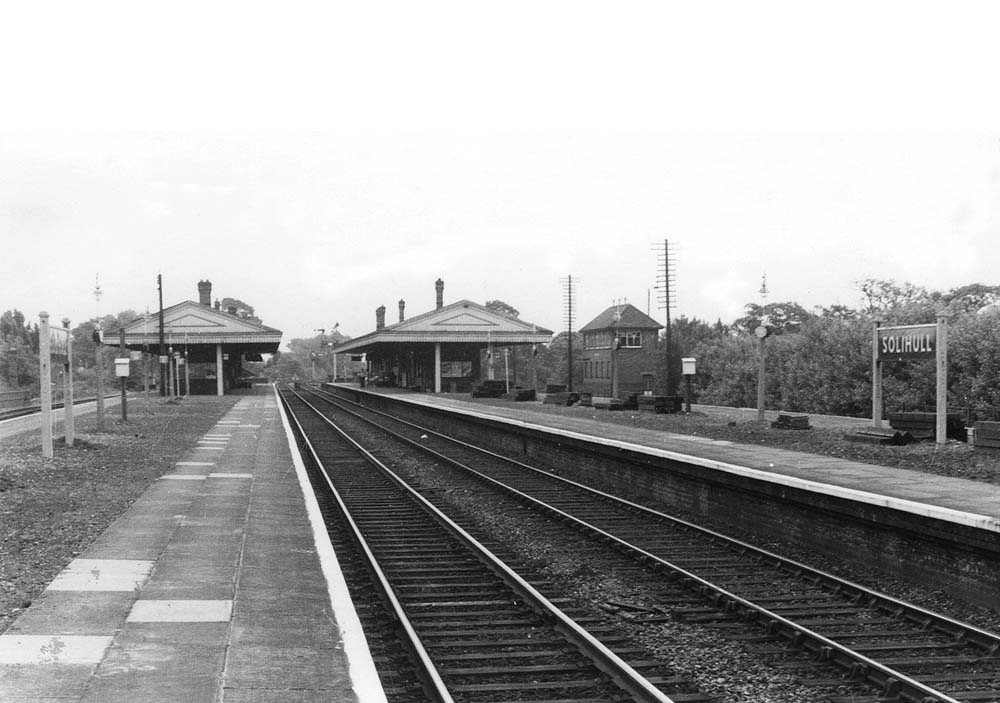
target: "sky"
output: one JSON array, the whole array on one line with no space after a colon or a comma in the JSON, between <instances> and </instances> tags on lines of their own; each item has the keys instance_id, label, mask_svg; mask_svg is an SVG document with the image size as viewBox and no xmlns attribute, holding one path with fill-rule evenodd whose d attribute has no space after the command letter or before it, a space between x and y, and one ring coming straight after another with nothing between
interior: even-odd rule
<instances>
[{"instance_id":1,"label":"sky","mask_svg":"<svg viewBox=\"0 0 1000 703\"><path fill-rule=\"evenodd\" d=\"M288 340L333 329L354 337L374 330L377 306L394 322L400 298L409 317L434 308L434 280L445 280L444 302L504 300L530 322L557 331L567 329L566 280L573 279L574 330L620 300L665 320L656 285L666 241L674 269L672 315L730 322L757 302L765 275L768 301L793 301L805 306L860 305L859 281L889 278L943 291L970 283L1000 284L1000 99L993 11L988 3L683 3L661 2L179 3L156 8L133 2L29 3L4 10L0 43L0 310L19 309L31 320L42 310L76 324L96 316L157 308L156 275L163 276L165 306L198 298L197 281L211 280L214 298L238 297Z\"/></svg>"}]
</instances>

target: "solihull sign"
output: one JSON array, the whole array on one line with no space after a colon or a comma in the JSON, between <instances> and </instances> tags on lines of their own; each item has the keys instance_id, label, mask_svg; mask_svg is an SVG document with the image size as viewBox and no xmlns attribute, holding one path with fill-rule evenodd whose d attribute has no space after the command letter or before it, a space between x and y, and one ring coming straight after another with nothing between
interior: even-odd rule
<instances>
[{"instance_id":1,"label":"solihull sign","mask_svg":"<svg viewBox=\"0 0 1000 703\"><path fill-rule=\"evenodd\" d=\"M937 324L878 328L877 352L879 360L912 359L934 358L937 350Z\"/></svg>"},{"instance_id":2,"label":"solihull sign","mask_svg":"<svg viewBox=\"0 0 1000 703\"><path fill-rule=\"evenodd\" d=\"M873 321L873 339L872 362L873 396L872 417L874 426L880 429L882 425L882 368L884 360L922 359L935 358L936 380L936 413L935 434L938 445L947 442L947 359L948 333L947 316L941 312L937 317L937 324L890 327L881 328L879 320Z\"/></svg>"}]
</instances>

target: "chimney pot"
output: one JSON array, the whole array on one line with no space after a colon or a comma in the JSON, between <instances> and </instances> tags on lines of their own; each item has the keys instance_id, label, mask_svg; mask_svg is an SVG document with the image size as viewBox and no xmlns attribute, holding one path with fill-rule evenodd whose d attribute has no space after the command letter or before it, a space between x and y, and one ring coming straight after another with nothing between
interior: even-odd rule
<instances>
[{"instance_id":1,"label":"chimney pot","mask_svg":"<svg viewBox=\"0 0 1000 703\"><path fill-rule=\"evenodd\" d=\"M404 320L405 301L401 299L398 304L399 312L399 322L403 322Z\"/></svg>"},{"instance_id":2,"label":"chimney pot","mask_svg":"<svg viewBox=\"0 0 1000 703\"><path fill-rule=\"evenodd\" d=\"M386 309L383 304L376 309L376 329L381 329L385 327L385 315Z\"/></svg>"},{"instance_id":3,"label":"chimney pot","mask_svg":"<svg viewBox=\"0 0 1000 703\"><path fill-rule=\"evenodd\" d=\"M444 284L443 280L439 278L435 283L436 297L436 308L440 310L443 306L443 294Z\"/></svg>"}]
</instances>

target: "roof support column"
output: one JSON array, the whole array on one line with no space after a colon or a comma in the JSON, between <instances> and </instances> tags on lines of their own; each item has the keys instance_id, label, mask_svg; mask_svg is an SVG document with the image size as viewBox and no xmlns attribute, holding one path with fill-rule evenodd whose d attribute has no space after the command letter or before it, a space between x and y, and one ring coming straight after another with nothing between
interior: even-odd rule
<instances>
[{"instance_id":1,"label":"roof support column","mask_svg":"<svg viewBox=\"0 0 1000 703\"><path fill-rule=\"evenodd\" d=\"M218 343L216 346L216 367L217 389L217 395L220 396L224 395L224 380L223 357L222 344Z\"/></svg>"},{"instance_id":2,"label":"roof support column","mask_svg":"<svg viewBox=\"0 0 1000 703\"><path fill-rule=\"evenodd\" d=\"M434 347L435 351L434 360L434 393L441 393L441 342L436 342Z\"/></svg>"}]
</instances>

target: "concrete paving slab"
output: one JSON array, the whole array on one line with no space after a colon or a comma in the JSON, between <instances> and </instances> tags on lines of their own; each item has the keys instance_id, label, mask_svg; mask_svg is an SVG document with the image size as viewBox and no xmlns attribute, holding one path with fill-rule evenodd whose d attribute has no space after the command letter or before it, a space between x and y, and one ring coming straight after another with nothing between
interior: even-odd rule
<instances>
[{"instance_id":1,"label":"concrete paving slab","mask_svg":"<svg viewBox=\"0 0 1000 703\"><path fill-rule=\"evenodd\" d=\"M67 664L56 666L49 664L0 664L0 701L7 703L40 703L76 701L92 675L96 666L92 664Z\"/></svg>"},{"instance_id":2,"label":"concrete paving slab","mask_svg":"<svg viewBox=\"0 0 1000 703\"><path fill-rule=\"evenodd\" d=\"M127 617L126 622L132 623L141 622L151 623L156 622L229 622L232 611L232 600L137 600Z\"/></svg>"},{"instance_id":3,"label":"concrete paving slab","mask_svg":"<svg viewBox=\"0 0 1000 703\"><path fill-rule=\"evenodd\" d=\"M85 664L94 665L100 662L105 652L112 643L113 637L109 635L51 635L5 634L0 636L0 664L29 665L41 664L52 665L70 665Z\"/></svg>"},{"instance_id":4,"label":"concrete paving slab","mask_svg":"<svg viewBox=\"0 0 1000 703\"><path fill-rule=\"evenodd\" d=\"M135 599L134 592L91 592L46 590L8 629L5 634L34 635L88 635L113 636L130 610Z\"/></svg>"},{"instance_id":5,"label":"concrete paving slab","mask_svg":"<svg viewBox=\"0 0 1000 703\"><path fill-rule=\"evenodd\" d=\"M154 564L151 560L99 559L80 558L72 561L50 584L47 590L58 591L136 591L147 580Z\"/></svg>"}]
</instances>

